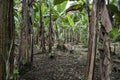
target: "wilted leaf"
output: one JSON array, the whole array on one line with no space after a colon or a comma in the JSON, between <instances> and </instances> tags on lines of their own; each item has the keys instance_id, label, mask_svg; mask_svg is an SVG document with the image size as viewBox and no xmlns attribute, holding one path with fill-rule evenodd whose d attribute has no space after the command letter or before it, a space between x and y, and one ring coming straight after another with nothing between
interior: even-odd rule
<instances>
[{"instance_id":1,"label":"wilted leaf","mask_svg":"<svg viewBox=\"0 0 120 80\"><path fill-rule=\"evenodd\" d=\"M71 6L65 11L67 12L71 11L82 10L84 6L84 4L75 4Z\"/></svg>"},{"instance_id":2,"label":"wilted leaf","mask_svg":"<svg viewBox=\"0 0 120 80\"><path fill-rule=\"evenodd\" d=\"M103 25L106 31L106 32L110 32L112 29L112 25L109 14L108 10L106 6L107 5L105 5L102 11L101 18L102 25Z\"/></svg>"}]
</instances>

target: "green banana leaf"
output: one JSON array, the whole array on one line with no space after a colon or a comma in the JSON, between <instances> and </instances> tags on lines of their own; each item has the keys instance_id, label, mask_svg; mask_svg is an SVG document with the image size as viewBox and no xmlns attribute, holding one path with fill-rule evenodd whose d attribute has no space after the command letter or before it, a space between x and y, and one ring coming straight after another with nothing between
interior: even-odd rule
<instances>
[{"instance_id":1,"label":"green banana leaf","mask_svg":"<svg viewBox=\"0 0 120 80\"><path fill-rule=\"evenodd\" d=\"M63 3L65 1L69 1L67 0L54 0L54 5L57 5Z\"/></svg>"}]
</instances>

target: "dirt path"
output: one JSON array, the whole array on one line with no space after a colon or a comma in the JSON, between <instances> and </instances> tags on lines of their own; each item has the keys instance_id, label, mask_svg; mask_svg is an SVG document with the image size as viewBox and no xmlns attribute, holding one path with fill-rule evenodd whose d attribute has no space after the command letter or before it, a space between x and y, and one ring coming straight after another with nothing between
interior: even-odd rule
<instances>
[{"instance_id":1,"label":"dirt path","mask_svg":"<svg viewBox=\"0 0 120 80\"><path fill-rule=\"evenodd\" d=\"M79 45L74 45L74 49L73 53L71 53L68 51L62 52L64 51L55 50L54 52L54 56L51 60L51 57L50 59L48 53L44 54L38 54L34 55L34 61L33 65L32 70L28 72L23 76L21 80L82 80L84 78L85 66L86 60L87 48L83 48L81 44Z\"/></svg>"}]
</instances>

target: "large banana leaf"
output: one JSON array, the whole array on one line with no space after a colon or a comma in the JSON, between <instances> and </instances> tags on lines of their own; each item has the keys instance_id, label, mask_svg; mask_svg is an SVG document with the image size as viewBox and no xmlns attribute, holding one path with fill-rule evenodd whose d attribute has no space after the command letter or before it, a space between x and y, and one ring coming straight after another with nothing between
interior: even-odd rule
<instances>
[{"instance_id":1,"label":"large banana leaf","mask_svg":"<svg viewBox=\"0 0 120 80\"><path fill-rule=\"evenodd\" d=\"M59 13L63 13L61 12L65 11L65 6L66 8L67 1L64 1L63 3L56 5L55 5L54 9L58 11Z\"/></svg>"}]
</instances>

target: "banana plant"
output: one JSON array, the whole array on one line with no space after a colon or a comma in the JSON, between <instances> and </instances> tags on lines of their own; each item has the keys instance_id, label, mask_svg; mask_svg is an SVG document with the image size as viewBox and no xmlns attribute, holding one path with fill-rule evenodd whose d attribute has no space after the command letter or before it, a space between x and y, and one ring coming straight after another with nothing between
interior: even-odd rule
<instances>
[{"instance_id":1,"label":"banana plant","mask_svg":"<svg viewBox=\"0 0 120 80\"><path fill-rule=\"evenodd\" d=\"M70 28L74 31L77 31L78 29L79 28L75 26L79 26L77 25L81 22L82 23L84 21L84 26L86 22L87 24L87 21L85 17L84 18L83 20L83 17L82 18L78 16L81 16L79 14L83 14L82 11L84 8L84 3L82 2L76 2L72 4L66 9L67 3L69 2L66 1L65 3L65 1L61 3L56 5L55 8L55 9L58 13L59 14L57 19L56 17L56 20L55 20L58 26L61 25L60 28L65 29ZM73 13L73 15L68 13L70 12L74 12L75 10L78 14L76 15L77 14ZM64 7L61 7L61 4L63 6L64 3L65 6ZM58 9L60 8L64 8L62 9ZM82 20L78 20L81 18ZM67 14L65 13L68 12ZM82 15L84 16L86 15Z\"/></svg>"},{"instance_id":2,"label":"banana plant","mask_svg":"<svg viewBox=\"0 0 120 80\"><path fill-rule=\"evenodd\" d=\"M110 12L111 10L111 15L112 15L116 25L120 25L120 15L119 17L120 9L120 1L118 0L113 1L115 0L111 0L110 5L109 3Z\"/></svg>"}]
</instances>

